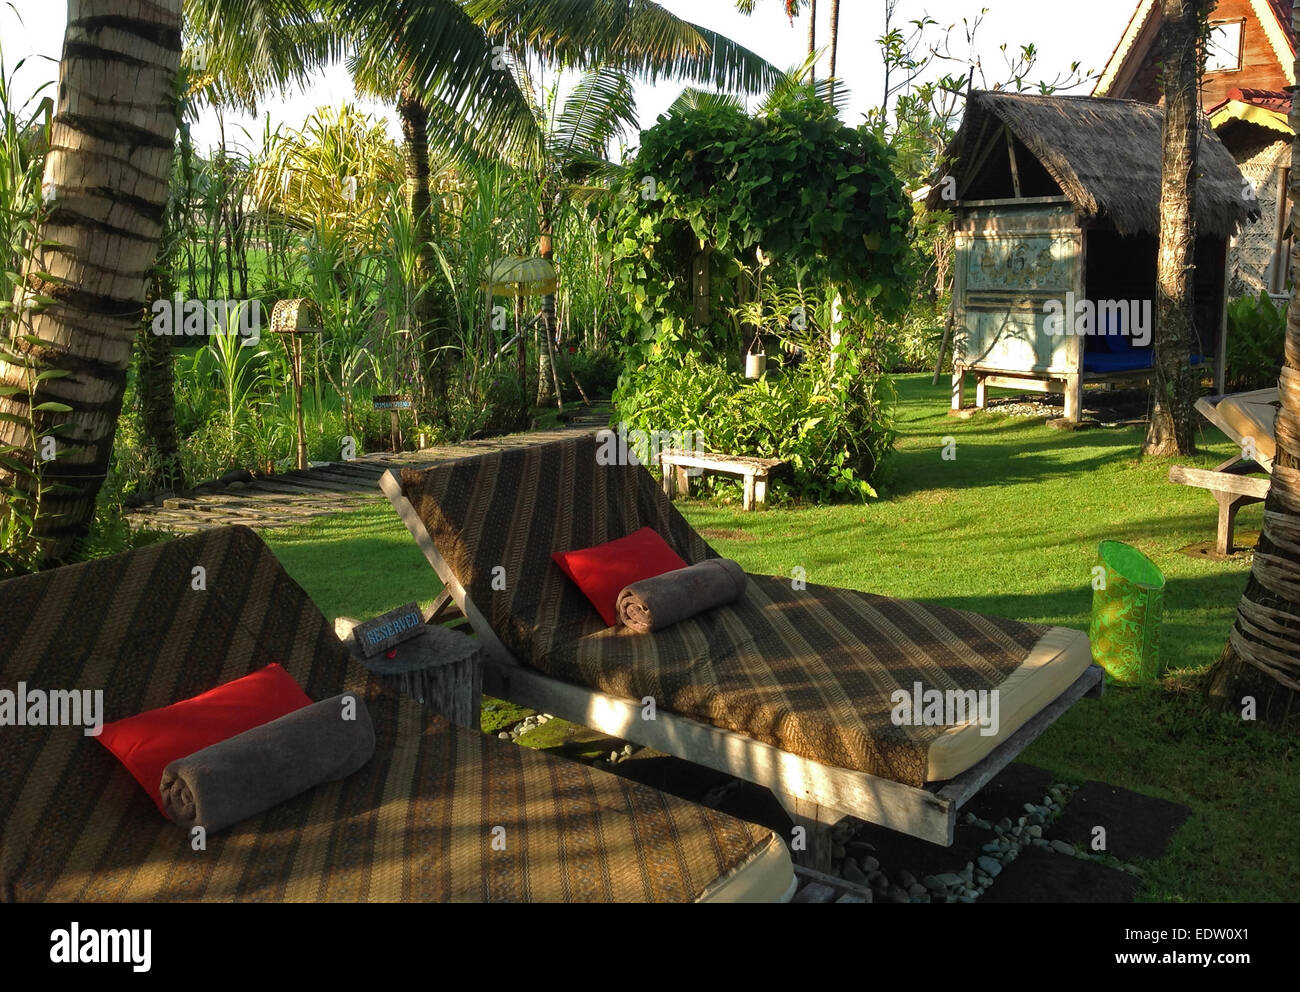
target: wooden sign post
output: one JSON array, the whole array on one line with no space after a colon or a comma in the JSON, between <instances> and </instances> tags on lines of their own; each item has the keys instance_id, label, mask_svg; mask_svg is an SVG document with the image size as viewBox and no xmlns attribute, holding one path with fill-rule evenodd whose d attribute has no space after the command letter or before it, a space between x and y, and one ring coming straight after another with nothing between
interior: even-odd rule
<instances>
[{"instance_id":1,"label":"wooden sign post","mask_svg":"<svg viewBox=\"0 0 1300 992\"><path fill-rule=\"evenodd\" d=\"M410 397L395 395L378 395L373 398L373 410L389 410L391 417L392 441L394 453L401 450L401 437L399 411L411 409L414 403Z\"/></svg>"}]
</instances>

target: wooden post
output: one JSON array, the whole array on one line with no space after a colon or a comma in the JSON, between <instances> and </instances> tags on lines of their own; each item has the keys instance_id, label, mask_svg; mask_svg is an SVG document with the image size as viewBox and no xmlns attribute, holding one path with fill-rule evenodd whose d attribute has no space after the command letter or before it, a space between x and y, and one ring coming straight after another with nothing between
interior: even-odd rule
<instances>
[{"instance_id":1,"label":"wooden post","mask_svg":"<svg viewBox=\"0 0 1300 992\"><path fill-rule=\"evenodd\" d=\"M793 821L795 833L790 840L791 855L795 863L820 872L831 873L833 864L831 829L843 815L803 797L774 793ZM803 849L798 849L801 842Z\"/></svg>"},{"instance_id":2,"label":"wooden post","mask_svg":"<svg viewBox=\"0 0 1300 992\"><path fill-rule=\"evenodd\" d=\"M954 365L954 369L952 375L952 396L951 409L954 411L962 411L964 402L964 388L965 372L964 368L958 365Z\"/></svg>"},{"instance_id":3,"label":"wooden post","mask_svg":"<svg viewBox=\"0 0 1300 992\"><path fill-rule=\"evenodd\" d=\"M978 409L982 410L986 408L987 400L986 376L978 371L975 375L976 387L976 393L975 404Z\"/></svg>"},{"instance_id":4,"label":"wooden post","mask_svg":"<svg viewBox=\"0 0 1300 992\"><path fill-rule=\"evenodd\" d=\"M375 411L387 410L390 414L391 433L393 452L401 451L402 439L400 424L400 410L411 409L413 405L413 401L410 397L394 395L377 395L372 398L372 406Z\"/></svg>"},{"instance_id":5,"label":"wooden post","mask_svg":"<svg viewBox=\"0 0 1300 992\"><path fill-rule=\"evenodd\" d=\"M1221 290L1218 297L1219 319L1219 337L1215 355L1214 382L1215 394L1219 396L1225 395L1228 328L1227 313L1227 302L1230 274L1231 251L1228 243L1224 242L1224 263L1221 270Z\"/></svg>"},{"instance_id":6,"label":"wooden post","mask_svg":"<svg viewBox=\"0 0 1300 992\"><path fill-rule=\"evenodd\" d=\"M1219 554L1226 556L1233 554L1235 550L1234 541L1235 520L1240 507L1259 501L1255 498L1234 493L1221 491L1212 491L1218 505L1218 517L1216 539L1216 549Z\"/></svg>"},{"instance_id":7,"label":"wooden post","mask_svg":"<svg viewBox=\"0 0 1300 992\"><path fill-rule=\"evenodd\" d=\"M677 470L675 466L661 462L662 478L662 487L666 497L670 501L674 500L677 494L676 490Z\"/></svg>"},{"instance_id":8,"label":"wooden post","mask_svg":"<svg viewBox=\"0 0 1300 992\"><path fill-rule=\"evenodd\" d=\"M307 469L307 461L304 420L302 403L303 379L303 344L301 336L295 334L291 336L292 356L292 366L295 396L297 443L297 470Z\"/></svg>"},{"instance_id":9,"label":"wooden post","mask_svg":"<svg viewBox=\"0 0 1300 992\"><path fill-rule=\"evenodd\" d=\"M755 480L753 472L746 472L743 477L743 510L747 512L754 510L755 496Z\"/></svg>"},{"instance_id":10,"label":"wooden post","mask_svg":"<svg viewBox=\"0 0 1300 992\"><path fill-rule=\"evenodd\" d=\"M1015 153L1014 142L1014 138L1009 126L1004 125L1007 147L1015 197L1022 198L1022 192L1018 168L1017 158Z\"/></svg>"},{"instance_id":11,"label":"wooden post","mask_svg":"<svg viewBox=\"0 0 1300 992\"><path fill-rule=\"evenodd\" d=\"M289 356L293 381L297 438L296 463L298 470L307 469L305 431L302 404L303 376L303 335L322 333L322 319L319 307L308 298L282 300L276 303L272 311L271 326L272 333L287 337L286 349Z\"/></svg>"},{"instance_id":12,"label":"wooden post","mask_svg":"<svg viewBox=\"0 0 1300 992\"><path fill-rule=\"evenodd\" d=\"M1081 422L1082 408L1083 382L1081 373L1068 373L1064 377L1064 408L1063 419L1072 425L1077 425Z\"/></svg>"}]
</instances>

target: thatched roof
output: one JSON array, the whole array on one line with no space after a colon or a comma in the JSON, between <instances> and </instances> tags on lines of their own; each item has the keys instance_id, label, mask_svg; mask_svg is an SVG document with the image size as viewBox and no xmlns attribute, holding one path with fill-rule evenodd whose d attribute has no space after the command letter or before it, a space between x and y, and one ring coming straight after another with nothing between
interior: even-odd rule
<instances>
[{"instance_id":1,"label":"thatched roof","mask_svg":"<svg viewBox=\"0 0 1300 992\"><path fill-rule=\"evenodd\" d=\"M1107 218L1121 235L1158 232L1161 176L1163 108L1134 101L1066 95L1044 95L975 91L970 94L961 130L948 152L949 170L962 188L983 146L1005 126L1039 162L1083 218ZM1198 234L1228 238L1258 215L1258 205L1246 200L1242 174L1202 114L1195 215ZM932 210L945 207L939 183L926 200Z\"/></svg>"}]
</instances>

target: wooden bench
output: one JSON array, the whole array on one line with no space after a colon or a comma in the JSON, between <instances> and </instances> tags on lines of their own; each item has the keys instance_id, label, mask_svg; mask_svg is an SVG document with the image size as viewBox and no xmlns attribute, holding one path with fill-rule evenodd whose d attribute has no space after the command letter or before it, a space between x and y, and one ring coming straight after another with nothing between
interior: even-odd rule
<instances>
[{"instance_id":1,"label":"wooden bench","mask_svg":"<svg viewBox=\"0 0 1300 992\"><path fill-rule=\"evenodd\" d=\"M743 510L750 511L766 502L767 488L770 479L781 472L789 464L782 460L704 452L700 453L673 449L660 452L660 461L663 477L663 490L671 501L679 493L690 495L690 476L710 472L741 477L744 481Z\"/></svg>"},{"instance_id":2,"label":"wooden bench","mask_svg":"<svg viewBox=\"0 0 1300 992\"><path fill-rule=\"evenodd\" d=\"M1179 466L1171 467L1168 478L1171 482L1203 488L1209 491L1218 504L1219 510L1216 546L1217 553L1227 556L1234 552L1233 534L1238 510L1244 506L1265 501L1271 480L1250 476L1251 472L1272 472L1273 460L1267 453L1258 449L1266 446L1243 433L1220 409L1220 404L1230 400L1238 404L1271 395L1273 390L1259 390L1228 396L1202 397L1195 404L1196 410L1238 446L1242 451L1209 471Z\"/></svg>"},{"instance_id":3,"label":"wooden bench","mask_svg":"<svg viewBox=\"0 0 1300 992\"><path fill-rule=\"evenodd\" d=\"M1218 503L1219 511L1216 541L1216 549L1219 554L1229 555L1234 552L1233 534L1237 512L1242 506L1263 502L1268 494L1270 480L1236 473L1250 470L1251 466L1239 458L1233 458L1212 470L1207 470L1178 466L1171 467L1168 478L1171 482L1207 489Z\"/></svg>"}]
</instances>

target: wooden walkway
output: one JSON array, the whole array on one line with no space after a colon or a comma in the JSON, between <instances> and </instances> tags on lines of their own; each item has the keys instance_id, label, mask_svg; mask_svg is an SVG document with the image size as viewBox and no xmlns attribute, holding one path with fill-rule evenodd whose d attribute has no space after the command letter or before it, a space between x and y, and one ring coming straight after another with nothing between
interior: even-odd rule
<instances>
[{"instance_id":1,"label":"wooden walkway","mask_svg":"<svg viewBox=\"0 0 1300 992\"><path fill-rule=\"evenodd\" d=\"M581 410L572 421L556 429L529 432L427 448L419 451L362 455L353 460L225 485L210 482L188 493L129 511L125 518L133 529L191 533L214 527L242 524L260 530L290 527L330 514L353 510L383 499L378 480L389 469L426 467L438 463L504 449L539 444L597 430L608 424L608 409Z\"/></svg>"}]
</instances>

